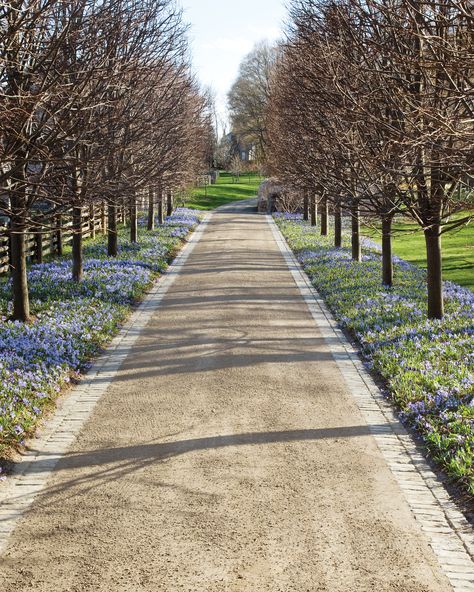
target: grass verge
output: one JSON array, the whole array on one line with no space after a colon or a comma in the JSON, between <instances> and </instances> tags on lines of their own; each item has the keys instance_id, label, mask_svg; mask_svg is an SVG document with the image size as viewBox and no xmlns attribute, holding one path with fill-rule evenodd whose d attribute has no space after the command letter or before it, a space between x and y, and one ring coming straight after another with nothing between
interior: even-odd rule
<instances>
[{"instance_id":1,"label":"grass verge","mask_svg":"<svg viewBox=\"0 0 474 592\"><path fill-rule=\"evenodd\" d=\"M443 253L443 278L449 280L466 287L474 291L474 223L454 231L448 232L442 235ZM393 247L394 253L401 258L422 268L426 268L426 253L424 236L418 225L408 222L396 222L394 226ZM381 244L380 230L365 226L363 230L364 234Z\"/></svg>"},{"instance_id":2,"label":"grass verge","mask_svg":"<svg viewBox=\"0 0 474 592\"><path fill-rule=\"evenodd\" d=\"M429 453L470 496L474 494L474 293L448 281L445 285L446 316L441 321L428 319L426 313L426 275L424 270L402 260L396 260L394 288L388 288L381 283L381 257L379 252L364 247L362 263L353 261L346 245L339 249L333 247L333 236L321 237L318 230L303 222L298 215L276 215L277 224L308 275L342 327L348 330L359 343L367 366L383 378L386 385L385 395L398 407L402 421L414 428L424 442Z\"/></svg>"}]
</instances>

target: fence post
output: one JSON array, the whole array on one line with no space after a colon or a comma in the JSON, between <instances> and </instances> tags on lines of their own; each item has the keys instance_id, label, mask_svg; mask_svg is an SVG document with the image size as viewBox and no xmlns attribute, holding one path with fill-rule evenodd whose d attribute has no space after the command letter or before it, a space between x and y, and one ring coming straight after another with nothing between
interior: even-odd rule
<instances>
[{"instance_id":1,"label":"fence post","mask_svg":"<svg viewBox=\"0 0 474 592\"><path fill-rule=\"evenodd\" d=\"M89 206L89 226L90 236L91 238L95 238L96 234L95 229L95 214L94 205L92 202Z\"/></svg>"}]
</instances>

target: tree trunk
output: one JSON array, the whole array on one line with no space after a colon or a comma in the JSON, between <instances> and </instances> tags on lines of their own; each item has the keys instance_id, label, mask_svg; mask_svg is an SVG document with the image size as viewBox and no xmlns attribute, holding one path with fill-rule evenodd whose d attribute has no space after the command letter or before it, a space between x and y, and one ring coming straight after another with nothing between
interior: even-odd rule
<instances>
[{"instance_id":1,"label":"tree trunk","mask_svg":"<svg viewBox=\"0 0 474 592\"><path fill-rule=\"evenodd\" d=\"M303 201L303 220L308 221L309 219L309 199L308 194L305 190Z\"/></svg>"},{"instance_id":2,"label":"tree trunk","mask_svg":"<svg viewBox=\"0 0 474 592\"><path fill-rule=\"evenodd\" d=\"M60 258L63 254L63 241L62 222L62 218L61 214L58 214L56 220L56 253Z\"/></svg>"},{"instance_id":3,"label":"tree trunk","mask_svg":"<svg viewBox=\"0 0 474 592\"><path fill-rule=\"evenodd\" d=\"M334 221L335 228L334 243L334 247L342 247L342 215L341 206L339 201L335 204Z\"/></svg>"},{"instance_id":4,"label":"tree trunk","mask_svg":"<svg viewBox=\"0 0 474 592\"><path fill-rule=\"evenodd\" d=\"M164 214L163 201L162 196L158 203L158 221L160 225L163 225L164 223Z\"/></svg>"},{"instance_id":5,"label":"tree trunk","mask_svg":"<svg viewBox=\"0 0 474 592\"><path fill-rule=\"evenodd\" d=\"M130 219L130 240L133 244L138 242L138 231L137 208L137 201L135 191L133 191L130 200L130 209L129 213Z\"/></svg>"},{"instance_id":6,"label":"tree trunk","mask_svg":"<svg viewBox=\"0 0 474 592\"><path fill-rule=\"evenodd\" d=\"M321 235L323 236L327 236L328 234L328 202L327 197L323 197L321 204L322 208L321 213Z\"/></svg>"},{"instance_id":7,"label":"tree trunk","mask_svg":"<svg viewBox=\"0 0 474 592\"><path fill-rule=\"evenodd\" d=\"M11 228L11 261L12 265L11 269L13 298L13 310L12 319L25 322L30 321L30 311L26 261L26 230L24 225L25 203L24 195L20 197L11 195L11 206L12 212L10 228Z\"/></svg>"},{"instance_id":8,"label":"tree trunk","mask_svg":"<svg viewBox=\"0 0 474 592\"><path fill-rule=\"evenodd\" d=\"M154 230L155 221L154 198L154 191L152 187L150 187L148 191L148 216L147 229L150 231Z\"/></svg>"},{"instance_id":9,"label":"tree trunk","mask_svg":"<svg viewBox=\"0 0 474 592\"><path fill-rule=\"evenodd\" d=\"M107 235L108 239L107 246L107 250L108 256L112 257L116 257L118 253L117 221L117 207L114 203L109 203L107 207L108 211L108 224Z\"/></svg>"},{"instance_id":10,"label":"tree trunk","mask_svg":"<svg viewBox=\"0 0 474 592\"><path fill-rule=\"evenodd\" d=\"M312 194L310 198L310 214L311 226L316 226L317 224L317 203L314 195Z\"/></svg>"},{"instance_id":11,"label":"tree trunk","mask_svg":"<svg viewBox=\"0 0 474 592\"><path fill-rule=\"evenodd\" d=\"M351 209L352 227L352 259L356 261L361 261L361 255L360 232L360 219L359 204L358 200L354 199L352 205Z\"/></svg>"},{"instance_id":12,"label":"tree trunk","mask_svg":"<svg viewBox=\"0 0 474 592\"><path fill-rule=\"evenodd\" d=\"M382 281L384 285L391 287L393 284L393 269L392 246L392 227L393 215L382 217Z\"/></svg>"},{"instance_id":13,"label":"tree trunk","mask_svg":"<svg viewBox=\"0 0 474 592\"><path fill-rule=\"evenodd\" d=\"M72 228L73 232L72 239L72 279L76 282L81 282L83 278L83 252L82 245L83 247L82 224L82 208L77 206L73 207L72 220Z\"/></svg>"},{"instance_id":14,"label":"tree trunk","mask_svg":"<svg viewBox=\"0 0 474 592\"><path fill-rule=\"evenodd\" d=\"M173 202L172 193L171 189L168 189L167 192L167 216L171 216L173 212Z\"/></svg>"},{"instance_id":15,"label":"tree trunk","mask_svg":"<svg viewBox=\"0 0 474 592\"><path fill-rule=\"evenodd\" d=\"M71 172L72 189L74 197L74 203L72 211L72 280L75 282L81 282L83 278L83 231L82 227L83 217L82 212L83 184L83 176L78 166L74 165Z\"/></svg>"},{"instance_id":16,"label":"tree trunk","mask_svg":"<svg viewBox=\"0 0 474 592\"><path fill-rule=\"evenodd\" d=\"M163 190L162 186L160 181L160 183L158 183L157 192L158 214L158 221L160 225L164 225L164 218L163 197Z\"/></svg>"},{"instance_id":17,"label":"tree trunk","mask_svg":"<svg viewBox=\"0 0 474 592\"><path fill-rule=\"evenodd\" d=\"M440 225L434 225L424 231L427 256L427 278L428 300L428 317L431 319L441 319L444 314L444 308L442 288L442 257Z\"/></svg>"},{"instance_id":18,"label":"tree trunk","mask_svg":"<svg viewBox=\"0 0 474 592\"><path fill-rule=\"evenodd\" d=\"M7 225L8 237L7 250L8 248L8 266L10 271L11 271L13 267L12 258L12 239L11 224L11 220L10 220Z\"/></svg>"}]
</instances>

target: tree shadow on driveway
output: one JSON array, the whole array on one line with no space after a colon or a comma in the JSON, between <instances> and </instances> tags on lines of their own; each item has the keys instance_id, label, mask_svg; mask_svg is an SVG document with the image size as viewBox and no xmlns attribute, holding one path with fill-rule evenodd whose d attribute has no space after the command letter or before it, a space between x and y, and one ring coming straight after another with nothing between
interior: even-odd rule
<instances>
[{"instance_id":1,"label":"tree shadow on driveway","mask_svg":"<svg viewBox=\"0 0 474 592\"><path fill-rule=\"evenodd\" d=\"M369 436L376 432L390 432L390 424L376 425L365 424L327 428L261 432L254 432L226 435L220 435L167 442L154 442L122 447L101 448L82 452L72 452L60 458L53 470L54 475L63 471L78 472L77 476L46 487L38 496L38 501L48 502L49 495L60 494L62 500L65 493L67 497L75 497L111 481L119 480L125 476L139 472L152 465L163 463L185 454L228 447L259 446L283 443L310 441L315 442L326 439L342 439ZM51 460L44 454L44 459L33 462L29 472L32 475L51 470ZM16 501L21 499L21 489Z\"/></svg>"}]
</instances>

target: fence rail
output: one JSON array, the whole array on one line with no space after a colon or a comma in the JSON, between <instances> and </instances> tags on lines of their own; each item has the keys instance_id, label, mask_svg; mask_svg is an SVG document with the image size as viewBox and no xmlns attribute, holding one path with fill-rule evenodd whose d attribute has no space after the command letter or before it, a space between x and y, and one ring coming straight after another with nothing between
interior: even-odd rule
<instances>
[{"instance_id":1,"label":"fence rail","mask_svg":"<svg viewBox=\"0 0 474 592\"><path fill-rule=\"evenodd\" d=\"M73 235L72 226L72 209L61 213L61 223L55 228L41 230L39 226L33 231L26 234L26 252L28 263L41 262L46 255L61 255L63 247L71 243ZM82 238L89 238L100 232L106 233L107 227L107 218L99 207L92 210L88 207L83 209L82 216ZM9 273L11 264L10 247L10 240L8 227L0 227L0 274ZM125 212L123 207L117 207L117 223L125 223ZM55 225L51 223L51 228Z\"/></svg>"}]
</instances>

